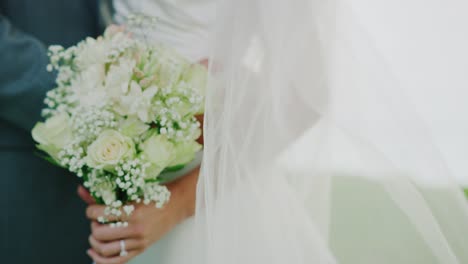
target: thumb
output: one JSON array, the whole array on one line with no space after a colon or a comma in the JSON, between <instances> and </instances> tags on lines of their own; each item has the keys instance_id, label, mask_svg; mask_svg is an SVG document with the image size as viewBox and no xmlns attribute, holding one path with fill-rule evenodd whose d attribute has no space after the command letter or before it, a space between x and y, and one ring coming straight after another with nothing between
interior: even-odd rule
<instances>
[{"instance_id":1,"label":"thumb","mask_svg":"<svg viewBox=\"0 0 468 264\"><path fill-rule=\"evenodd\" d=\"M83 186L79 185L77 191L78 195L85 203L90 204L95 204L96 202L92 196L90 194Z\"/></svg>"}]
</instances>

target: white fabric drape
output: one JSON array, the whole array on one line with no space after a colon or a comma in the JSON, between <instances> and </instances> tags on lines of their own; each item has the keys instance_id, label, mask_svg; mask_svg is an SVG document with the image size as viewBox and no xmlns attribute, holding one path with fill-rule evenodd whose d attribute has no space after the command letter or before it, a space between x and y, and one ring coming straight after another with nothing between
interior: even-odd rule
<instances>
[{"instance_id":1,"label":"white fabric drape","mask_svg":"<svg viewBox=\"0 0 468 264\"><path fill-rule=\"evenodd\" d=\"M445 89L452 95L468 86L468 45L466 1L450 0L298 0L282 1L260 0L223 1L218 12L218 30L215 36L205 118L205 149L202 173L198 185L196 222L191 249L179 249L189 263L318 263L380 264L391 263L441 263L445 264L468 263L468 207L465 199L434 143L432 133L414 102L423 86L430 91Z\"/></svg>"}]
</instances>

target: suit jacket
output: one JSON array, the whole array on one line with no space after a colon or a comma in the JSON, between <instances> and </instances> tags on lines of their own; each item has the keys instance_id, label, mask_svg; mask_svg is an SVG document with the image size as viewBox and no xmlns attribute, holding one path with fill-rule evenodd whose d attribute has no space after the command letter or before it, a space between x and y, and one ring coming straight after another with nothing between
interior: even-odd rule
<instances>
[{"instance_id":1,"label":"suit jacket","mask_svg":"<svg viewBox=\"0 0 468 264\"><path fill-rule=\"evenodd\" d=\"M68 46L73 45L87 36L95 36L101 33L98 23L97 0L0 0L0 201L1 205L0 218L1 230L0 263L42 263L46 264L63 263L86 263L90 262L85 253L88 248L89 223L85 218L85 204L76 196L77 179L65 171L51 165L34 155L34 144L29 133L33 126L40 118L40 111L44 107L43 102L46 91L54 87L54 76L46 71L47 59L47 45L54 44Z\"/></svg>"}]
</instances>

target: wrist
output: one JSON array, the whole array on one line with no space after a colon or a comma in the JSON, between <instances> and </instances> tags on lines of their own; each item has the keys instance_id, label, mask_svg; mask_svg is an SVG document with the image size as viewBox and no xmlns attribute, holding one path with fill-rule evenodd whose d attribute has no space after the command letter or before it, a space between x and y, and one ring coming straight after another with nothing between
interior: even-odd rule
<instances>
[{"instance_id":1,"label":"wrist","mask_svg":"<svg viewBox=\"0 0 468 264\"><path fill-rule=\"evenodd\" d=\"M198 179L199 171L199 167L188 173L188 174L174 182L168 185L168 187L171 192L170 206L173 211L174 220L175 224L179 223L194 215L195 211L196 186Z\"/></svg>"}]
</instances>

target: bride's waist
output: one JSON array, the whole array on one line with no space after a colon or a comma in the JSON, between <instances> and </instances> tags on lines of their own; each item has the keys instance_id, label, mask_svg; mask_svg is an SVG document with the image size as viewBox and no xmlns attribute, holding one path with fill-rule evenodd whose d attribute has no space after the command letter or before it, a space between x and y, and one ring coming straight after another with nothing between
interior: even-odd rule
<instances>
[{"instance_id":1,"label":"bride's waist","mask_svg":"<svg viewBox=\"0 0 468 264\"><path fill-rule=\"evenodd\" d=\"M166 45L174 49L184 56L193 61L197 61L206 58L209 54L209 44L201 34L196 34L196 32L183 32L171 31L170 29L166 32L162 31L148 33L147 37L152 41Z\"/></svg>"}]
</instances>

